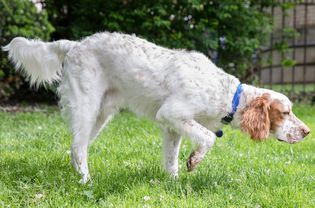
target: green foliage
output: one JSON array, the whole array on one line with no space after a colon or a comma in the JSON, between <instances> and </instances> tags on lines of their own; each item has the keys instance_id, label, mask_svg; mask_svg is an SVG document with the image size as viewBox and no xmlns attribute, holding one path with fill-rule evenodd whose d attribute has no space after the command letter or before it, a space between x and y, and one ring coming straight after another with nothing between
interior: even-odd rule
<instances>
[{"instance_id":1,"label":"green foliage","mask_svg":"<svg viewBox=\"0 0 315 208\"><path fill-rule=\"evenodd\" d=\"M285 58L281 61L281 65L285 68L289 68L295 66L297 62L295 62L297 61L290 58Z\"/></svg>"},{"instance_id":2,"label":"green foliage","mask_svg":"<svg viewBox=\"0 0 315 208\"><path fill-rule=\"evenodd\" d=\"M77 40L99 31L118 31L130 34L134 33L158 44L172 48L182 48L199 51L207 55L226 71L239 77L247 79L255 67L253 58L257 51L261 48L272 28L271 17L263 10L271 5L280 6L275 0L223 0L219 1L193 0L182 1L178 0L158 0L154 1L140 0L118 0L114 1L104 0L45 0L42 4L44 11L38 12L32 2L28 0L0 0L0 26L0 44L5 45L14 36L21 36L54 40L64 38ZM22 79L15 74L3 56L1 60L0 71L0 95L9 95L23 83ZM286 33L288 37L294 35L294 31L287 29ZM285 9L291 8L291 4L280 5ZM279 42L278 46L285 49L285 45ZM50 37L53 27L57 30Z\"/></svg>"},{"instance_id":3,"label":"green foliage","mask_svg":"<svg viewBox=\"0 0 315 208\"><path fill-rule=\"evenodd\" d=\"M296 29L292 27L285 27L274 33L278 39L279 40L274 43L274 48L281 53L281 56L284 57L282 61L281 62L282 67L286 68L290 68L296 65L297 61L291 58L287 55L285 55L289 53L293 50L292 49L290 45L292 42L292 40L295 40L300 35ZM282 8L285 13L287 11L284 9L290 9L291 7L291 4L289 4L290 6L287 7L282 5Z\"/></svg>"},{"instance_id":4,"label":"green foliage","mask_svg":"<svg viewBox=\"0 0 315 208\"><path fill-rule=\"evenodd\" d=\"M31 1L27 0L0 0L0 45L3 46L9 43L12 38L18 36L22 36L30 38L38 38L46 40L50 39L50 34L53 30L52 25L48 22L47 13L44 11L39 12ZM23 84L23 80L15 73L13 69L8 62L6 55L8 54L1 53L0 62L0 98L8 97L11 94Z\"/></svg>"},{"instance_id":5,"label":"green foliage","mask_svg":"<svg viewBox=\"0 0 315 208\"><path fill-rule=\"evenodd\" d=\"M214 146L194 172L187 173L186 161L193 148L187 140L183 140L179 157L180 171L178 180L170 179L160 167L162 141L158 126L147 120L137 118L127 112L123 112L115 117L99 138L90 145L89 154L89 165L93 182L86 185L79 184L80 176L76 174L70 163L70 135L58 112L50 109L43 112L10 113L0 112L0 207L153 207L286 207L315 207L315 181L314 177L315 173L314 134L309 136L302 142L291 145L273 139L263 142L255 142L237 130L233 130L228 127L224 129L224 136L217 139ZM306 105L296 105L294 111L311 129L315 128L314 116L315 112L315 107Z\"/></svg>"},{"instance_id":6,"label":"green foliage","mask_svg":"<svg viewBox=\"0 0 315 208\"><path fill-rule=\"evenodd\" d=\"M186 48L190 50L198 50L215 59L217 63L227 71L239 76L243 76L252 63L252 56L262 45L267 35L271 30L271 19L262 9L276 3L271 0L258 1L240 0L236 1L228 0L215 1L197 0L180 1L158 0L154 1L140 0L134 1L130 0L114 1L95 0L91 1L87 0L46 0L46 6L51 21L57 30L53 37L62 38L79 39L87 35L106 30L111 31L119 31L129 33L134 33L156 43L172 48ZM219 38L225 42L220 44ZM215 57L215 51L220 55Z\"/></svg>"}]
</instances>

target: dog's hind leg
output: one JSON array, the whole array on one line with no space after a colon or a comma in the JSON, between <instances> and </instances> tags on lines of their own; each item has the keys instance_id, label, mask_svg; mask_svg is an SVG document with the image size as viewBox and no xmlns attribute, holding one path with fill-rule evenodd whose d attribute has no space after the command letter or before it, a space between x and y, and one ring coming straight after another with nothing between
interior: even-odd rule
<instances>
[{"instance_id":1,"label":"dog's hind leg","mask_svg":"<svg viewBox=\"0 0 315 208\"><path fill-rule=\"evenodd\" d=\"M105 126L109 123L112 118L114 113L112 109L103 109L99 114L97 117L95 124L92 129L89 143L93 142L97 137Z\"/></svg>"},{"instance_id":2,"label":"dog's hind leg","mask_svg":"<svg viewBox=\"0 0 315 208\"><path fill-rule=\"evenodd\" d=\"M102 99L102 103L100 107L98 115L94 125L92 129L90 139L91 137L90 143L98 136L101 131L110 121L113 116L117 111L118 109L118 105L117 100L116 91L112 89L108 89L104 94Z\"/></svg>"},{"instance_id":3,"label":"dog's hind leg","mask_svg":"<svg viewBox=\"0 0 315 208\"><path fill-rule=\"evenodd\" d=\"M72 110L72 119L71 119L73 138L71 149L71 157L72 163L75 169L79 172L82 177L81 183L86 183L90 178L89 174L88 163L87 158L88 160L88 147L90 139L91 132L95 121L96 113L91 111L88 107L84 105Z\"/></svg>"},{"instance_id":4,"label":"dog's hind leg","mask_svg":"<svg viewBox=\"0 0 315 208\"><path fill-rule=\"evenodd\" d=\"M61 96L60 103L64 110L64 114L69 120L70 126L72 133L73 139L71 147L71 161L74 167L79 173L82 177L81 183L85 183L89 180L88 157L88 146L91 139L91 135L100 110L102 95L99 91L95 90L95 82L86 82L82 83L80 79L71 75L65 77L58 90ZM70 69L65 71L70 73L72 71ZM85 77L89 78L87 75Z\"/></svg>"},{"instance_id":5,"label":"dog's hind leg","mask_svg":"<svg viewBox=\"0 0 315 208\"><path fill-rule=\"evenodd\" d=\"M71 123L73 124L73 132L74 136L72 146L71 157L72 155L72 162L77 171L82 175L81 183L86 183L89 179L88 160L87 162L88 154L88 146L97 136L100 132L103 127L109 122L112 116L117 110L117 100L116 93L113 89L109 89L104 92L103 96L100 95L98 96L84 98L84 95L82 98L87 100L87 104L80 105L77 109L73 110L73 119Z\"/></svg>"}]
</instances>

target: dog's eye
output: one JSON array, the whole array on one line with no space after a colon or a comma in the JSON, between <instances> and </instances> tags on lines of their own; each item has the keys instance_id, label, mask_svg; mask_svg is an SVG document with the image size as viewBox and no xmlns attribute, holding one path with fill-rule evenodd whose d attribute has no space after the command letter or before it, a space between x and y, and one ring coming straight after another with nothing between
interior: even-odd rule
<instances>
[{"instance_id":1,"label":"dog's eye","mask_svg":"<svg viewBox=\"0 0 315 208\"><path fill-rule=\"evenodd\" d=\"M289 112L282 112L283 115L289 115L291 113Z\"/></svg>"}]
</instances>

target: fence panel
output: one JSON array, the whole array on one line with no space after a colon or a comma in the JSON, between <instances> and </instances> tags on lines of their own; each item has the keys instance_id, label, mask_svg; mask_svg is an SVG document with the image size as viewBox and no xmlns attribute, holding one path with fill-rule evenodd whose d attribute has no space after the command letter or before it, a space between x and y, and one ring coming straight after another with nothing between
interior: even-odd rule
<instances>
[{"instance_id":1,"label":"fence panel","mask_svg":"<svg viewBox=\"0 0 315 208\"><path fill-rule=\"evenodd\" d=\"M310 0L302 2L295 1L296 6L293 7L287 10L282 7L273 7L269 10L274 22L274 27L267 47L262 50L261 55L262 63L260 67L259 74L261 85L272 89L274 88L291 93L302 92L302 93L311 92L315 92L315 0ZM283 0L282 3L291 3L294 1ZM297 31L299 35L297 36L295 31Z\"/></svg>"}]
</instances>

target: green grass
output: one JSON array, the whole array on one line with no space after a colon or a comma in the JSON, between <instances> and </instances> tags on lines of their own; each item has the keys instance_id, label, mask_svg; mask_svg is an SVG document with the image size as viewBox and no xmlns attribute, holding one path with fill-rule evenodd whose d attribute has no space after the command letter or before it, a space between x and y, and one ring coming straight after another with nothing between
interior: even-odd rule
<instances>
[{"instance_id":1,"label":"green grass","mask_svg":"<svg viewBox=\"0 0 315 208\"><path fill-rule=\"evenodd\" d=\"M162 141L158 127L150 121L136 118L132 114L125 112L119 114L99 138L90 147L89 165L93 183L81 186L78 182L80 178L74 171L70 164L69 150L71 139L66 126L56 109L49 109L48 112L14 113L0 112L0 207L315 207L315 149L314 136L310 135L305 141L294 145L285 144L272 139L265 142L254 142L237 130L232 130L228 127L224 128L225 135L218 139L214 147L194 173L187 173L185 163L188 156L192 149L190 142L186 140L182 143L180 157L180 176L178 180L172 180L165 174L160 166L161 156L160 150ZM313 129L315 129L315 107L300 105L295 108L295 112Z\"/></svg>"}]
</instances>

